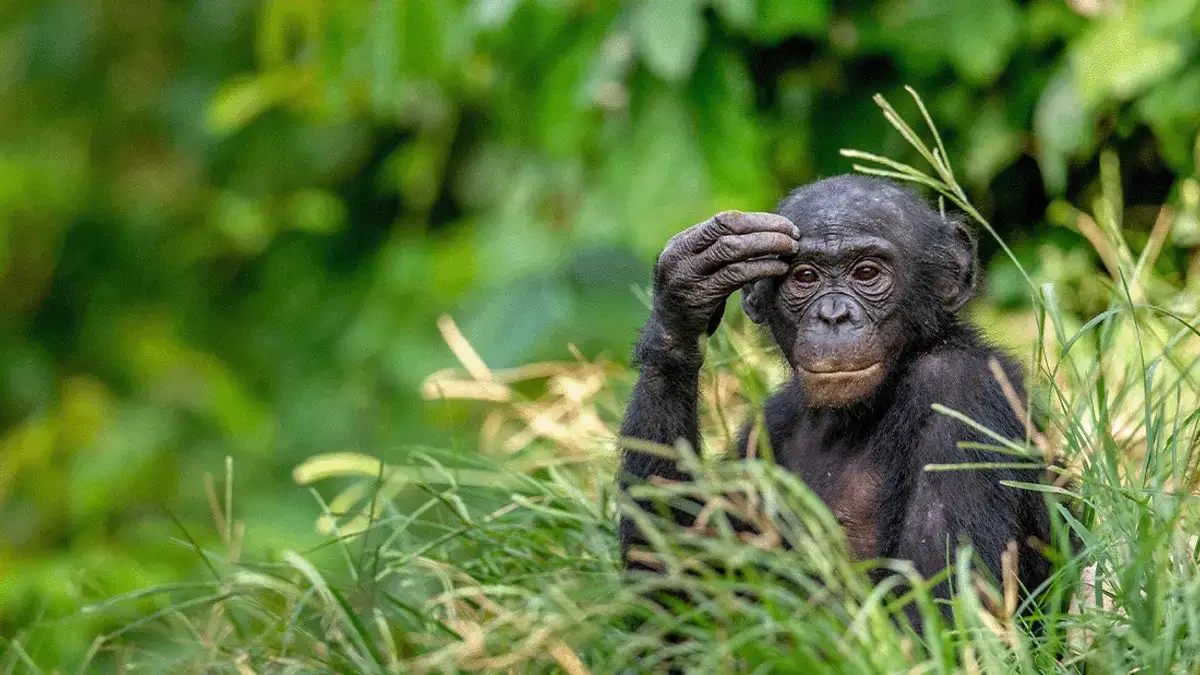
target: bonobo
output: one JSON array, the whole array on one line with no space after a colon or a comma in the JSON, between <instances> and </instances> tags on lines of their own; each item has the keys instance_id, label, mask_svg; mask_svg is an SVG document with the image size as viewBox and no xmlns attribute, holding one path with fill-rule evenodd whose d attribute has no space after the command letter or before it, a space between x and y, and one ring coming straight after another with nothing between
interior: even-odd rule
<instances>
[{"instance_id":1,"label":"bonobo","mask_svg":"<svg viewBox=\"0 0 1200 675\"><path fill-rule=\"evenodd\" d=\"M1049 575L1049 565L1037 542L1050 542L1048 509L1039 493L1002 485L1001 480L1037 483L1042 471L1001 468L925 472L925 465L1012 461L1012 457L960 446L961 442L989 443L989 439L960 421L930 409L942 402L1002 436L1021 440L1025 428L988 364L996 358L1015 390L1021 391L1021 376L1015 364L956 316L975 292L978 273L973 237L958 220L938 214L916 195L888 181L847 174L800 187L783 199L774 213L724 212L671 238L655 264L652 312L634 351L641 373L622 425L622 436L670 445L681 439L698 448L697 397L704 338L718 326L727 297L741 288L743 309L753 322L766 325L793 372L792 380L765 403L766 430L776 463L796 473L819 495L843 527L852 553L858 559L891 558L908 560L927 578L945 569L961 537L965 536L997 580L1001 576L1001 554L1012 541L1018 545L1018 577L1025 589L1034 589ZM686 481L682 470L667 458L626 448L622 460L622 486L653 476ZM629 548L642 540L629 519L621 521L622 552L630 567L648 567L628 559ZM750 434L748 425L738 446L743 457Z\"/></svg>"}]
</instances>

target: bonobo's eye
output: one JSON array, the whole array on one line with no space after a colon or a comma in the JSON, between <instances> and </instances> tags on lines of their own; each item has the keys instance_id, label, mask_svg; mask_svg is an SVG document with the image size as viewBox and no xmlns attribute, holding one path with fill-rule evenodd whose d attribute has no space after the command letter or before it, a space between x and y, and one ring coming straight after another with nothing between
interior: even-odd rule
<instances>
[{"instance_id":1,"label":"bonobo's eye","mask_svg":"<svg viewBox=\"0 0 1200 675\"><path fill-rule=\"evenodd\" d=\"M816 283L820 278L814 268L806 266L802 266L793 273L795 279L802 284L808 285Z\"/></svg>"},{"instance_id":2,"label":"bonobo's eye","mask_svg":"<svg viewBox=\"0 0 1200 675\"><path fill-rule=\"evenodd\" d=\"M864 283L870 283L875 281L880 275L880 270L878 266L870 263L864 263L859 265L853 270L852 275L855 280Z\"/></svg>"}]
</instances>

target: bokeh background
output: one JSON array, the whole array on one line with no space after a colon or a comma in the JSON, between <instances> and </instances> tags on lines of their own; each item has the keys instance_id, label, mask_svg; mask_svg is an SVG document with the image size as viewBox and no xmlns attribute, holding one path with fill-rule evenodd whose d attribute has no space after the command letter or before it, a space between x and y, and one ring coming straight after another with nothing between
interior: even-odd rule
<instances>
[{"instance_id":1,"label":"bokeh background","mask_svg":"<svg viewBox=\"0 0 1200 675\"><path fill-rule=\"evenodd\" d=\"M906 83L926 99L970 196L1032 270L1077 289L1063 299L1085 315L1096 254L1073 227L1065 202L1086 206L1098 190L1098 150L1111 147L1120 158L1127 236L1143 242L1163 201L1180 205L1159 271L1194 289L1200 186L1195 177L1200 107L1200 12L1197 0L1039 0L832 2L828 0L371 0L180 0L15 0L0 7L0 638L128 589L195 577L201 562L180 541L183 532L203 543L218 539L205 492L205 473L222 476L230 456L247 551L312 546L319 506L293 479L292 468L314 454L351 449L390 460L421 444L473 452L479 423L470 407L423 400L423 378L456 362L435 323L447 312L489 365L503 367L579 353L623 362L645 313L644 294L653 257L671 234L723 208L767 209L793 185L852 169L842 147L907 157L910 151L871 101L880 92L912 118ZM1019 341L1029 328L1027 287L986 236L980 237L989 275L975 313L991 331ZM70 662L111 619L77 616L39 643L47 660Z\"/></svg>"}]
</instances>

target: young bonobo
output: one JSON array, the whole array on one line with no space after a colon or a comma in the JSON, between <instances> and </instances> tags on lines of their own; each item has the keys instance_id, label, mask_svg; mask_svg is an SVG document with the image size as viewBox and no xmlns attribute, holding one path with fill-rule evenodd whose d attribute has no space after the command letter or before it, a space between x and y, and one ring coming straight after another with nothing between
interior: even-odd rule
<instances>
[{"instance_id":1,"label":"young bonobo","mask_svg":"<svg viewBox=\"0 0 1200 675\"><path fill-rule=\"evenodd\" d=\"M704 337L716 330L728 295L741 288L743 309L754 322L767 325L795 376L765 404L766 429L776 462L799 475L843 525L853 556L910 560L926 578L944 569L961 536L966 536L996 579L1001 575L1001 554L1012 540L1019 546L1018 578L1025 589L1034 589L1049 575L1049 565L1036 542L1050 542L1048 510L1040 494L1001 485L1001 479L1037 483L1042 471L1005 469L924 472L924 465L1012 461L1012 457L959 447L960 441L990 442L965 424L930 409L941 402L1005 437L1023 439L1024 428L988 365L994 357L1019 393L1022 386L1018 367L956 316L974 293L978 274L973 238L960 222L937 214L917 196L888 181L847 174L803 186L784 198L774 213L724 212L671 238L655 265L653 310L634 351L642 371L622 426L622 436L667 444L683 439L698 448L697 398ZM622 462L622 486L653 476L682 481L686 478L672 460L626 448ZM622 554L641 541L634 523L621 521ZM749 428L742 432L739 450L745 456Z\"/></svg>"}]
</instances>

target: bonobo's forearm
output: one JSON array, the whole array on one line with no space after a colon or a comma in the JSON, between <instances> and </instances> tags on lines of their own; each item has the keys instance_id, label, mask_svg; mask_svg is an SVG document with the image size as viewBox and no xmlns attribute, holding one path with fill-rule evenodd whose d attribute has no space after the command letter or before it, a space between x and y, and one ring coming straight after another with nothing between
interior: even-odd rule
<instances>
[{"instance_id":1,"label":"bonobo's forearm","mask_svg":"<svg viewBox=\"0 0 1200 675\"><path fill-rule=\"evenodd\" d=\"M727 298L744 285L785 274L791 267L779 258L796 253L800 231L788 220L778 215L727 211L673 236L655 263L652 314L639 339L634 355L642 368L621 428L621 437L672 446L683 438L697 451L699 443L697 409L699 371L703 360L703 337L717 328ZM619 481L622 488L653 476L676 480L685 478L675 460L631 448L625 444ZM622 518L620 528L623 555L642 539L631 519ZM687 524L691 519L678 509L673 509L678 522ZM631 568L643 567L642 563L628 559Z\"/></svg>"},{"instance_id":2,"label":"bonobo's forearm","mask_svg":"<svg viewBox=\"0 0 1200 675\"><path fill-rule=\"evenodd\" d=\"M698 417L697 406L699 373L702 362L701 338L678 340L665 331L658 316L653 316L643 330L634 353L641 370L621 427L621 437L672 446L682 438L698 449ZM624 446L618 480L622 489L653 476L674 480L686 478L675 461L667 457L640 451ZM645 543L632 520L623 516L620 521L620 538L622 557L629 569L652 570L656 568L644 562L628 558L631 548ZM691 518L677 509L672 509L676 521L685 525L690 524ZM649 509L650 503L639 502L640 508Z\"/></svg>"},{"instance_id":3,"label":"bonobo's forearm","mask_svg":"<svg viewBox=\"0 0 1200 675\"><path fill-rule=\"evenodd\" d=\"M699 442L697 405L700 367L703 359L700 338L674 339L664 331L658 318L653 316L644 329L634 352L641 371L622 424L620 436L671 446L683 439L698 451ZM678 480L682 475L675 461L665 457L639 451L626 447L623 451L620 480L623 485L652 476Z\"/></svg>"}]
</instances>

